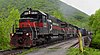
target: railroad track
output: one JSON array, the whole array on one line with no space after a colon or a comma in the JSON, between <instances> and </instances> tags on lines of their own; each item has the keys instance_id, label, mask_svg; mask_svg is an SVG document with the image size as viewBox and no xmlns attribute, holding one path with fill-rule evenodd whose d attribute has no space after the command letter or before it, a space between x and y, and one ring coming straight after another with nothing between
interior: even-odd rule
<instances>
[{"instance_id":1,"label":"railroad track","mask_svg":"<svg viewBox=\"0 0 100 55\"><path fill-rule=\"evenodd\" d=\"M16 48L8 50L0 51L0 55L16 55L24 52L25 51L29 50L29 48L23 48L25 49L21 48ZM45 44L33 47L34 48L44 48L48 46L62 42L63 41L58 41L53 43L47 44Z\"/></svg>"},{"instance_id":2,"label":"railroad track","mask_svg":"<svg viewBox=\"0 0 100 55\"><path fill-rule=\"evenodd\" d=\"M73 39L72 39L65 41L62 42L54 45L50 47L47 48L60 48L64 49L72 47L77 45L78 43L78 42L77 38Z\"/></svg>"},{"instance_id":3,"label":"railroad track","mask_svg":"<svg viewBox=\"0 0 100 55\"><path fill-rule=\"evenodd\" d=\"M65 53L67 49L78 41L77 39L69 39L71 40L66 40L62 42L59 42L55 44L48 46L44 48L42 48L37 51L33 51L25 55L66 55L66 53Z\"/></svg>"},{"instance_id":4,"label":"railroad track","mask_svg":"<svg viewBox=\"0 0 100 55\"><path fill-rule=\"evenodd\" d=\"M16 55L24 52L25 51L29 50L29 48L16 48L12 49L3 51L0 51L0 55ZM59 40L61 41L51 42L48 44L48 43L36 46L32 47L35 48L45 48L49 46L63 42L67 41L65 40ZM69 40L71 40L70 38ZM73 39L73 38L72 37L72 39Z\"/></svg>"},{"instance_id":5,"label":"railroad track","mask_svg":"<svg viewBox=\"0 0 100 55\"><path fill-rule=\"evenodd\" d=\"M38 46L35 47L37 48L45 48L52 45L59 43L66 41L67 40L59 40L61 41L52 42L48 44L48 43Z\"/></svg>"},{"instance_id":6,"label":"railroad track","mask_svg":"<svg viewBox=\"0 0 100 55\"><path fill-rule=\"evenodd\" d=\"M28 49L15 48L13 49L2 51L0 51L0 55L16 55L28 50Z\"/></svg>"},{"instance_id":7,"label":"railroad track","mask_svg":"<svg viewBox=\"0 0 100 55\"><path fill-rule=\"evenodd\" d=\"M24 52L25 51L29 50L29 48L16 48L8 50L0 51L0 55L16 55ZM60 43L62 41L58 41L53 43L47 44L45 44L33 47L34 48L44 48L50 45L57 44L55 43Z\"/></svg>"},{"instance_id":8,"label":"railroad track","mask_svg":"<svg viewBox=\"0 0 100 55\"><path fill-rule=\"evenodd\" d=\"M64 42L69 41L70 43L70 40L76 39L78 38L70 38L66 40L61 40L53 42L51 42L48 44L47 44L36 46L36 48L46 48L46 47L54 45L54 44L58 44L60 45L58 46L63 45L68 43L63 43ZM73 44L76 45L78 43ZM62 44L60 44L58 43L60 43Z\"/></svg>"}]
</instances>

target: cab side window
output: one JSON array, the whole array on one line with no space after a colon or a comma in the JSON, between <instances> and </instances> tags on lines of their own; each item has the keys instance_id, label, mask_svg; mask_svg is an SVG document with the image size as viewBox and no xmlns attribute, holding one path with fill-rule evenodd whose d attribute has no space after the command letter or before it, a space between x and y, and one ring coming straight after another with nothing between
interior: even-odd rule
<instances>
[{"instance_id":1,"label":"cab side window","mask_svg":"<svg viewBox=\"0 0 100 55\"><path fill-rule=\"evenodd\" d=\"M47 19L46 21L46 16L42 16L44 24L45 22L46 24Z\"/></svg>"},{"instance_id":2,"label":"cab side window","mask_svg":"<svg viewBox=\"0 0 100 55\"><path fill-rule=\"evenodd\" d=\"M39 22L42 22L42 15L39 15Z\"/></svg>"}]
</instances>

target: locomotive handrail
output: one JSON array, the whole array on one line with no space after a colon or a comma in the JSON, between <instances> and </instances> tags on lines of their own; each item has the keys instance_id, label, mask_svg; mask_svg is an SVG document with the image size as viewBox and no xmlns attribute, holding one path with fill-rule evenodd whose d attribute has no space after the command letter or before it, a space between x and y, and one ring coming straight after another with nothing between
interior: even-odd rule
<instances>
[{"instance_id":1,"label":"locomotive handrail","mask_svg":"<svg viewBox=\"0 0 100 55\"><path fill-rule=\"evenodd\" d=\"M37 37L37 31L35 23L34 26L36 34L36 39Z\"/></svg>"},{"instance_id":2,"label":"locomotive handrail","mask_svg":"<svg viewBox=\"0 0 100 55\"><path fill-rule=\"evenodd\" d=\"M33 39L33 30L29 23L28 24L32 32L32 41Z\"/></svg>"},{"instance_id":3,"label":"locomotive handrail","mask_svg":"<svg viewBox=\"0 0 100 55\"><path fill-rule=\"evenodd\" d=\"M32 31L32 40L33 38L33 30L29 23L28 24L29 26ZM35 24L34 26L36 34L36 39L37 37L37 32Z\"/></svg>"}]
</instances>

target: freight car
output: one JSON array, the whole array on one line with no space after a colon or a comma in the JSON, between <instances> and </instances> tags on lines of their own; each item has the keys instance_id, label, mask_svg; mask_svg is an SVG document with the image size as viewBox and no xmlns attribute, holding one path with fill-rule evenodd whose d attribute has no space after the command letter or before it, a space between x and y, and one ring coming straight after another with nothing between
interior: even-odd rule
<instances>
[{"instance_id":1,"label":"freight car","mask_svg":"<svg viewBox=\"0 0 100 55\"><path fill-rule=\"evenodd\" d=\"M20 16L19 22L19 26L20 27L16 28L15 32L16 31L15 33L11 33L10 36L11 36L11 40L10 42L11 46L20 47L29 47L38 45L54 41L63 40L68 38L73 37L77 35L77 28L74 26L68 23L62 21L48 14L38 10L32 10L30 7L29 9L23 12Z\"/></svg>"}]
</instances>

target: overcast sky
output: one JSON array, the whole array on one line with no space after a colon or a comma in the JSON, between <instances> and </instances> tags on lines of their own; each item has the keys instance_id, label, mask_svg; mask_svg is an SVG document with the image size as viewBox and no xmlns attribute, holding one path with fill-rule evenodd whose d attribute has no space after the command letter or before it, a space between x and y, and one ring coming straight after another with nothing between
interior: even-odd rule
<instances>
[{"instance_id":1,"label":"overcast sky","mask_svg":"<svg viewBox=\"0 0 100 55\"><path fill-rule=\"evenodd\" d=\"M90 15L96 13L94 12L100 8L100 0L60 0L68 4L69 5L70 5L86 13Z\"/></svg>"}]
</instances>

